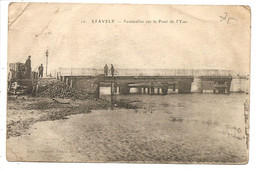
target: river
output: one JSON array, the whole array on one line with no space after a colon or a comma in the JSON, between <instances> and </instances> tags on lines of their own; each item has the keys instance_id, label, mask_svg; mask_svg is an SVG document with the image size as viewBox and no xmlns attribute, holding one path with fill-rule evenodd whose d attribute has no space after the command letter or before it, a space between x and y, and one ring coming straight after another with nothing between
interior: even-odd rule
<instances>
[{"instance_id":1,"label":"river","mask_svg":"<svg viewBox=\"0 0 260 172\"><path fill-rule=\"evenodd\" d=\"M193 93L191 94L146 95L135 94L123 95L115 95L114 99L126 99L130 101L135 101L142 105L140 109L124 109L116 108L113 110L97 110L87 114L79 114L71 116L66 120L49 121L39 122L33 125L30 130L30 136L8 139L9 144L12 148L12 152L26 160L37 161L83 162L141 162L164 163L193 163L197 162L202 163L247 163L247 152L245 132L244 103L248 95L232 93L228 95L222 94L207 94ZM111 97L103 93L102 97L108 99ZM12 153L9 153L10 157L12 157Z\"/></svg>"}]
</instances>

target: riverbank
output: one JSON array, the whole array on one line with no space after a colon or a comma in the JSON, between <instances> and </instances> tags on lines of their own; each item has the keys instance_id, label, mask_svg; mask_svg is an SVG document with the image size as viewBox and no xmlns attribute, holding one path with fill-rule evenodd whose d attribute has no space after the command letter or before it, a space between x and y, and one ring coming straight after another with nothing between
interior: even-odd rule
<instances>
[{"instance_id":1,"label":"riverbank","mask_svg":"<svg viewBox=\"0 0 260 172\"><path fill-rule=\"evenodd\" d=\"M89 113L93 110L98 110L107 109L110 107L110 103L106 101L102 100L93 99L79 100L74 100L66 99L67 103L63 104L58 102L53 99L49 98L36 97L18 96L8 96L7 113L7 138L19 136L24 135L31 135L27 131L34 123L44 121L50 121L63 119L67 119L69 114L70 115L82 113Z\"/></svg>"},{"instance_id":2,"label":"riverbank","mask_svg":"<svg viewBox=\"0 0 260 172\"><path fill-rule=\"evenodd\" d=\"M245 124L243 102L246 96L241 94L225 95L206 95L196 94L178 95L174 95L160 96L135 95L121 96L116 97L117 100L124 99L128 101L141 102L142 106L132 109L118 108L110 109L110 104L104 107L101 104L91 100L86 100L87 103L81 106L86 108L78 108L80 106L76 101L74 105L60 105L45 99L40 100L10 100L9 104L13 106L12 112L18 112L22 107L24 114L20 114L28 120L34 117L36 122L31 123L25 131L18 136L7 139L7 159L10 161L35 161L68 162L132 162L136 163L140 162L153 163L206 163L243 164L248 162L248 150L246 145ZM49 118L41 121L40 119L46 119L46 113L53 114L63 108L60 106L65 106L63 113L67 111L71 114L78 113L74 115L61 116L60 120ZM93 102L98 110L90 109ZM67 106L78 107L66 109ZM18 105L12 104L16 101L18 101ZM44 104L43 105L42 101L50 102ZM39 111L39 107L44 109Z\"/></svg>"}]
</instances>

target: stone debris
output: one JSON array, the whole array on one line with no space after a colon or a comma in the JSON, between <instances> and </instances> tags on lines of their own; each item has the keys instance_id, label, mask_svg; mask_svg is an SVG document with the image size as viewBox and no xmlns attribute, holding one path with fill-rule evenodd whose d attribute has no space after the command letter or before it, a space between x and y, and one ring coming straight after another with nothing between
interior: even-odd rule
<instances>
[{"instance_id":1,"label":"stone debris","mask_svg":"<svg viewBox=\"0 0 260 172\"><path fill-rule=\"evenodd\" d=\"M53 79L43 79L38 81L39 88L45 88L40 92L38 92L38 96L42 97L53 98L58 98L75 100L78 99L78 100L93 99L93 97L86 93L79 91L77 91L72 88L68 86L64 83L60 81Z\"/></svg>"}]
</instances>

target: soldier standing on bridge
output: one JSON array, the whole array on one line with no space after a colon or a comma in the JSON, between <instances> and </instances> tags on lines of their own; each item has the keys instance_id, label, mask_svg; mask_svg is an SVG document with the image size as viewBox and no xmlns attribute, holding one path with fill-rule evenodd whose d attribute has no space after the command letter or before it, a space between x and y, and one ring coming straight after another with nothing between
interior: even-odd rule
<instances>
[{"instance_id":1,"label":"soldier standing on bridge","mask_svg":"<svg viewBox=\"0 0 260 172\"><path fill-rule=\"evenodd\" d=\"M111 70L110 68L111 74L112 78L114 75L114 70L115 72L113 64L111 64Z\"/></svg>"},{"instance_id":2,"label":"soldier standing on bridge","mask_svg":"<svg viewBox=\"0 0 260 172\"><path fill-rule=\"evenodd\" d=\"M104 67L104 72L105 76L108 76L108 68L107 63Z\"/></svg>"}]
</instances>

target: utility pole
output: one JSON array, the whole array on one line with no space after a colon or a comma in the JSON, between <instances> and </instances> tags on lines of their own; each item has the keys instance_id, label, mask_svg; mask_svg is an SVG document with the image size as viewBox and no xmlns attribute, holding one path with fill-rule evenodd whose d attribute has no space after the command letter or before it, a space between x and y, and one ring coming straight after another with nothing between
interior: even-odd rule
<instances>
[{"instance_id":1,"label":"utility pole","mask_svg":"<svg viewBox=\"0 0 260 172\"><path fill-rule=\"evenodd\" d=\"M111 83L111 110L114 110L114 104L113 93L114 89L113 88L114 84L112 80ZM113 80L113 75L112 78Z\"/></svg>"},{"instance_id":2,"label":"utility pole","mask_svg":"<svg viewBox=\"0 0 260 172\"><path fill-rule=\"evenodd\" d=\"M47 48L46 53L46 78L48 74L47 68L48 70L48 57L49 53Z\"/></svg>"}]
</instances>

